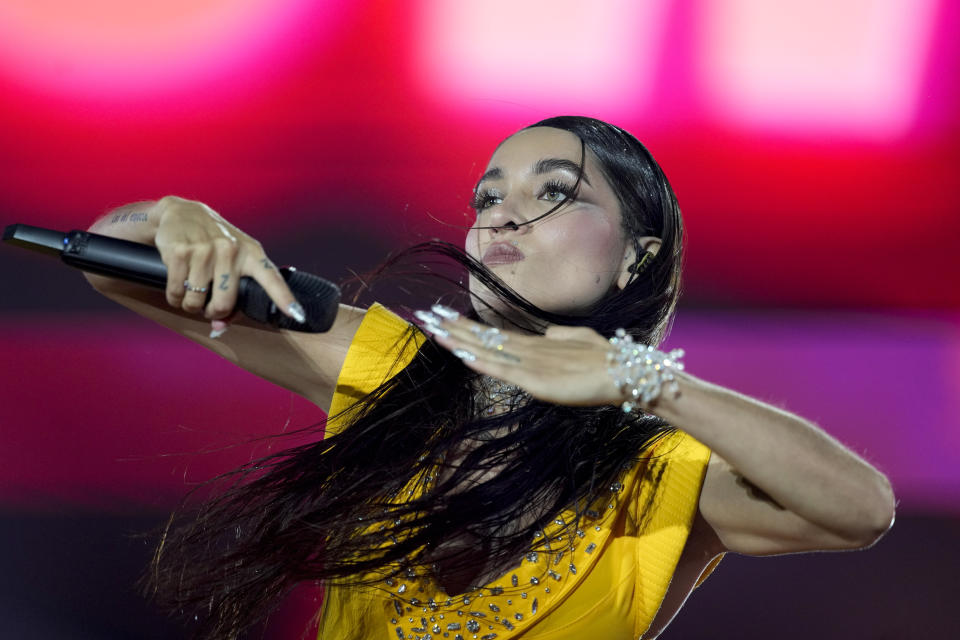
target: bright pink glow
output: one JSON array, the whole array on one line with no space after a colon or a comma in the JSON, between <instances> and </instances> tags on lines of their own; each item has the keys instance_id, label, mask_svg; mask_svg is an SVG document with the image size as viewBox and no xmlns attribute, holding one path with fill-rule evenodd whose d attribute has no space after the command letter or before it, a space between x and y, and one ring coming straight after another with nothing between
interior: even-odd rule
<instances>
[{"instance_id":1,"label":"bright pink glow","mask_svg":"<svg viewBox=\"0 0 960 640\"><path fill-rule=\"evenodd\" d=\"M16 77L20 82L60 94L121 97L145 94L156 95L174 89L196 86L228 75L243 64L242 75L273 72L278 57L299 39L290 37L308 10L335 3L304 0L167 0L155 3L140 3L123 0L91 0L77 3L70 0L33 0L0 4L0 74Z\"/></svg>"},{"instance_id":2,"label":"bright pink glow","mask_svg":"<svg viewBox=\"0 0 960 640\"><path fill-rule=\"evenodd\" d=\"M936 0L780 0L733 0L702 3L701 80L722 116L733 121L820 133L831 130L853 135L884 139L904 134L916 119L923 68L936 12Z\"/></svg>"},{"instance_id":3,"label":"bright pink glow","mask_svg":"<svg viewBox=\"0 0 960 640\"><path fill-rule=\"evenodd\" d=\"M442 79L426 73L441 63L424 58L434 14L435 3L299 2L280 0L277 8L303 7L305 18L258 49L248 42L250 64L192 76L200 84L170 78L170 89L99 100L96 94L131 90L119 74L113 82L66 94L55 76L10 76L11 60L0 56L0 210L6 220L68 229L85 226L108 207L172 193L202 200L266 243L310 236L349 217L377 233L396 233L397 248L417 238L411 231L459 242L463 233L434 223L431 214L451 223L470 224L465 200L496 143L536 117L578 110L560 96L585 78L564 68L566 58L543 56L533 79L553 82L558 95L522 112L495 82L467 84L462 90L489 91L490 100L446 91ZM820 122L788 106L750 120L727 101L712 102L692 75L703 71L700 24L704 2L684 0L658 8L660 27L649 29L655 43L639 45L641 51L659 51L642 64L648 95L582 110L625 127L648 144L676 188L689 233L685 292L698 304L826 305L960 308L960 278L953 238L960 238L960 190L955 188L960 140L960 2L939 2L920 88L916 123L906 136L878 144L873 122L826 112ZM572 10L559 2L536 22L564 35L557 42L578 42L566 19ZM0 51L10 51L12 5L30 0L0 0ZM649 32L637 24L619 59L626 58ZM885 252L909 234L908 259L890 259ZM478 30L463 24L462 38L476 39ZM24 43L41 49L53 36ZM492 39L490 49L497 52L505 39ZM647 14L627 7L623 16ZM64 14L81 20L69 5ZM730 246L750 248L731 255ZM727 120L718 123L717 104ZM594 11L608 13L604 1Z\"/></svg>"},{"instance_id":4,"label":"bright pink glow","mask_svg":"<svg viewBox=\"0 0 960 640\"><path fill-rule=\"evenodd\" d=\"M564 112L601 112L606 118L635 114L650 94L667 2L663 0L640 2L621 0L588 3L581 0L542 0L519 2L512 0L474 0L455 2L424 0L420 8L415 66L418 79L433 98L454 101L459 107L482 112Z\"/></svg>"}]
</instances>

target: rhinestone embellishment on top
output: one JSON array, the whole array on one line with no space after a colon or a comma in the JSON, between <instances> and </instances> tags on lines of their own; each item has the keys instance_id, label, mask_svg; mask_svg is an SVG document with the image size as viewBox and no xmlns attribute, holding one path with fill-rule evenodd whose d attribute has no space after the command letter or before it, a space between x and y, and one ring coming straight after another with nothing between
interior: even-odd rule
<instances>
[{"instance_id":1,"label":"rhinestone embellishment on top","mask_svg":"<svg viewBox=\"0 0 960 640\"><path fill-rule=\"evenodd\" d=\"M519 567L509 572L493 585L477 587L461 596L452 598L445 594L435 580L431 571L406 568L383 581L391 600L390 615L397 614L390 621L390 632L400 640L507 640L516 633L521 632L545 613L556 596L570 588L583 576L585 567L598 556L605 530L609 531L611 522L620 511L614 506L629 493L621 482L612 483L607 497L583 513L579 527L572 526L576 519L572 514L554 519L544 531L536 531L533 536L534 550L526 552L520 560ZM550 547L559 543L564 548Z\"/></svg>"},{"instance_id":2,"label":"rhinestone embellishment on top","mask_svg":"<svg viewBox=\"0 0 960 640\"><path fill-rule=\"evenodd\" d=\"M576 530L576 535L563 536L565 548L551 551L548 544L545 549L527 552L521 560L519 568L506 574L498 584L476 588L459 598L450 598L444 595L428 570L421 573L409 570L384 582L392 596L391 613L396 612L390 627L399 640L495 640L507 640L537 619L554 595L560 593L582 574L580 570L597 552L605 520L614 517L615 511L606 510L595 517L584 516L592 526ZM551 542L559 537L560 524L557 529L549 532ZM552 592L549 584L555 585Z\"/></svg>"},{"instance_id":3,"label":"rhinestone embellishment on top","mask_svg":"<svg viewBox=\"0 0 960 640\"><path fill-rule=\"evenodd\" d=\"M518 386L504 382L497 378L482 374L478 379L476 385L477 390L476 395L478 403L484 414L491 415L505 413L514 409L528 401L529 395Z\"/></svg>"}]
</instances>

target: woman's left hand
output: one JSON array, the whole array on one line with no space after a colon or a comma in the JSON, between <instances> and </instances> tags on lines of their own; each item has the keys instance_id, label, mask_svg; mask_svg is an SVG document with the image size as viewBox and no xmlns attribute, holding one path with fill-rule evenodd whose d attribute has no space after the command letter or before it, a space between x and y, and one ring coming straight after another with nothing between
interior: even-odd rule
<instances>
[{"instance_id":1,"label":"woman's left hand","mask_svg":"<svg viewBox=\"0 0 960 640\"><path fill-rule=\"evenodd\" d=\"M536 399L560 405L579 406L619 405L624 399L608 372L607 354L611 351L609 341L589 327L552 326L542 335L530 335L495 328L466 319L445 308L435 306L432 312L416 312L422 328L431 333L437 343L459 357L471 369L520 387Z\"/></svg>"}]
</instances>

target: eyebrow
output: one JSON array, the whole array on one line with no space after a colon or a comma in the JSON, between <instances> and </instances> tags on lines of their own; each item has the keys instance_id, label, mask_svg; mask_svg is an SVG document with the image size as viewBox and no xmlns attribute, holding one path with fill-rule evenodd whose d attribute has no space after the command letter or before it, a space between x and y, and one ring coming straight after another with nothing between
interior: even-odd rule
<instances>
[{"instance_id":1,"label":"eyebrow","mask_svg":"<svg viewBox=\"0 0 960 640\"><path fill-rule=\"evenodd\" d=\"M558 170L564 170L577 175L581 175L581 166L570 160L562 158L543 158L536 162L533 169L534 174L541 175ZM503 172L499 167L494 167L485 172L475 186L475 190L484 182L490 180L497 180L503 178ZM592 186L584 172L582 175L582 181L588 185Z\"/></svg>"}]
</instances>

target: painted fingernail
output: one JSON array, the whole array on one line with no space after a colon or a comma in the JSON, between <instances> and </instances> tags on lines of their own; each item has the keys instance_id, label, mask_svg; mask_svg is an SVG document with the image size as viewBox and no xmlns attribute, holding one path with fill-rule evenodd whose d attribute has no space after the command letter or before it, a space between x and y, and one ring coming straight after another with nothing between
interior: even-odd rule
<instances>
[{"instance_id":1,"label":"painted fingernail","mask_svg":"<svg viewBox=\"0 0 960 640\"><path fill-rule=\"evenodd\" d=\"M435 304L431 306L431 310L436 314L444 318L444 319L454 321L458 319L460 315L456 310L439 304Z\"/></svg>"},{"instance_id":2,"label":"painted fingernail","mask_svg":"<svg viewBox=\"0 0 960 640\"><path fill-rule=\"evenodd\" d=\"M294 301L287 308L288 315L292 316L298 323L302 324L306 322L306 316L303 308L298 302Z\"/></svg>"},{"instance_id":3,"label":"painted fingernail","mask_svg":"<svg viewBox=\"0 0 960 640\"><path fill-rule=\"evenodd\" d=\"M471 352L464 349L456 349L452 351L453 355L461 359L462 361L471 362L475 361L477 359L476 355Z\"/></svg>"},{"instance_id":4,"label":"painted fingernail","mask_svg":"<svg viewBox=\"0 0 960 640\"><path fill-rule=\"evenodd\" d=\"M228 325L226 322L219 320L211 321L211 331L209 335L210 339L215 339L220 337L227 331Z\"/></svg>"},{"instance_id":5,"label":"painted fingernail","mask_svg":"<svg viewBox=\"0 0 960 640\"><path fill-rule=\"evenodd\" d=\"M436 315L430 312L421 310L414 311L414 316L419 320L424 323L428 325L439 325L442 321L442 319Z\"/></svg>"},{"instance_id":6,"label":"painted fingernail","mask_svg":"<svg viewBox=\"0 0 960 640\"><path fill-rule=\"evenodd\" d=\"M426 323L420 327L425 331L429 332L437 336L445 338L449 336L449 331L437 325L429 323Z\"/></svg>"}]
</instances>

